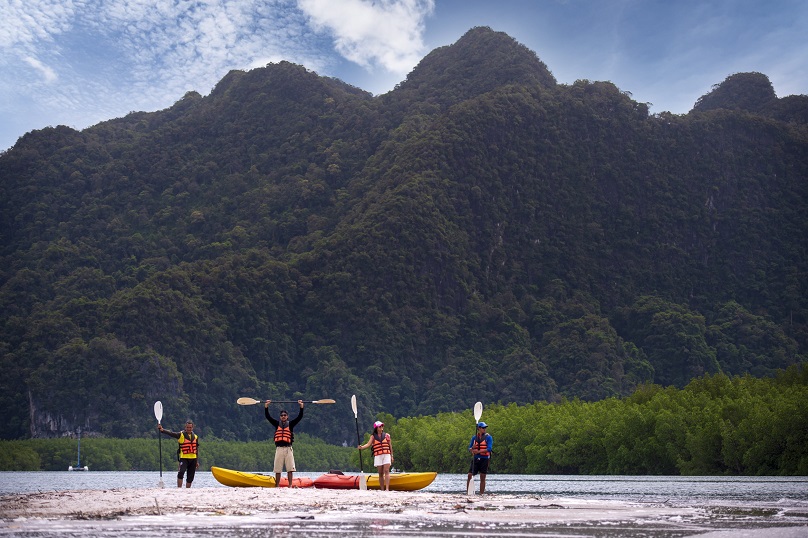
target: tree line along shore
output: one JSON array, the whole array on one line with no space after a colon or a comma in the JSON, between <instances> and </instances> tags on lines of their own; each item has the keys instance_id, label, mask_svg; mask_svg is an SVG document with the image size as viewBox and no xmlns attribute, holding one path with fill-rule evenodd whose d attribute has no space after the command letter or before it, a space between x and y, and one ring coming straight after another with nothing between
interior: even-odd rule
<instances>
[{"instance_id":1,"label":"tree line along shore","mask_svg":"<svg viewBox=\"0 0 808 538\"><path fill-rule=\"evenodd\" d=\"M557 403L537 402L529 405L495 404L485 406L483 416L494 439L491 473L524 474L691 475L808 475L808 368L803 364L787 368L771 379L715 374L695 379L682 389L652 385L640 386L631 396L591 402L572 400ZM475 430L471 410L397 419L389 414L380 415L393 439L396 469L408 471L468 472L467 445ZM155 431L130 439L90 437L81 439L81 463L93 470L157 470L160 466L160 450ZM77 462L76 438L0 440L0 471L61 471ZM201 439L200 459L204 471L213 466L249 471L271 471L275 448L272 440L228 441L211 436ZM297 471L359 470L361 462L353 440L346 440L342 447L305 434L305 418L295 441ZM175 456L175 444L169 439L162 439L163 469L168 469ZM364 469L372 470L370 458L364 454Z\"/></svg>"}]
</instances>

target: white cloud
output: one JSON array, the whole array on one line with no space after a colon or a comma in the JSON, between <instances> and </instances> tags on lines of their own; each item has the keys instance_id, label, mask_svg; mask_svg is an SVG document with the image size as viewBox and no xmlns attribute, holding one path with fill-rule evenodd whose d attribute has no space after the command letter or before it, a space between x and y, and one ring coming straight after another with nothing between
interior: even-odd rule
<instances>
[{"instance_id":1,"label":"white cloud","mask_svg":"<svg viewBox=\"0 0 808 538\"><path fill-rule=\"evenodd\" d=\"M367 68L377 64L390 71L402 75L410 71L424 55L426 49L423 42L424 20L434 12L434 0L298 0L298 7L308 15L314 28L321 31L326 30L333 34L335 48L345 58Z\"/></svg>"},{"instance_id":2,"label":"white cloud","mask_svg":"<svg viewBox=\"0 0 808 538\"><path fill-rule=\"evenodd\" d=\"M25 57L23 61L42 74L42 76L47 84L55 81L58 77L53 69L45 65L37 59L32 57Z\"/></svg>"},{"instance_id":3,"label":"white cloud","mask_svg":"<svg viewBox=\"0 0 808 538\"><path fill-rule=\"evenodd\" d=\"M319 66L318 56L311 53L305 45L289 41L286 26L305 28L305 21L289 12L290 3L282 1L256 3L249 0L209 0L201 2L180 1L173 4L161 3L159 9L149 0L127 1L109 2L95 25L100 31L111 26L120 36L118 44L130 62L135 84L147 92L154 88L180 95L192 88L205 94L229 69L247 68L255 64L258 58L278 57L282 51L287 59L315 68ZM297 34L306 36L302 30Z\"/></svg>"},{"instance_id":4,"label":"white cloud","mask_svg":"<svg viewBox=\"0 0 808 538\"><path fill-rule=\"evenodd\" d=\"M133 110L153 111L169 106L191 89L206 95L231 69L250 69L286 59L326 76L335 76L375 93L389 91L434 47L448 44L447 35L455 40L473 26L484 25L508 33L539 54L561 83L570 83L578 78L611 80L639 100L655 103L654 110L687 111L696 99L733 72L757 70L770 76L779 96L805 92L808 10L800 0L774 0L770 3L745 2L747 9L729 9L729 3L692 0L672 3L646 3L627 0L606 5L597 0L492 2L475 0L0 0L0 137L0 151L25 131L66 123L80 129Z\"/></svg>"},{"instance_id":5,"label":"white cloud","mask_svg":"<svg viewBox=\"0 0 808 538\"><path fill-rule=\"evenodd\" d=\"M325 70L337 59L330 46L328 52L317 49L323 42L308 25L306 16L298 9L294 0L0 0L0 67L15 84L0 82L0 97L9 106L0 106L0 123L10 125L21 104L31 108L26 114L30 119L47 117L50 125L64 123L80 128L136 110L155 110L169 106L191 89L206 94L229 70L253 68L283 59L304 65L311 70ZM42 128L45 124L33 123L29 128ZM13 140L16 133L5 137Z\"/></svg>"},{"instance_id":6,"label":"white cloud","mask_svg":"<svg viewBox=\"0 0 808 538\"><path fill-rule=\"evenodd\" d=\"M23 48L27 50L33 44L40 40L49 40L52 35L61 33L70 27L70 20L75 16L75 4L69 0L6 0L0 3L0 49Z\"/></svg>"}]
</instances>

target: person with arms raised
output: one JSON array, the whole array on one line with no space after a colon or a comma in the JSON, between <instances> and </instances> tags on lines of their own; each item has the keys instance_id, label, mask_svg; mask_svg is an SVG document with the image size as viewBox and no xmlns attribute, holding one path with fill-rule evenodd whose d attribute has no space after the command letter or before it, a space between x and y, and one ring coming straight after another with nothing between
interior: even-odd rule
<instances>
[{"instance_id":1,"label":"person with arms raised","mask_svg":"<svg viewBox=\"0 0 808 538\"><path fill-rule=\"evenodd\" d=\"M280 479L284 466L287 472L288 487L293 487L293 474L296 470L293 449L294 436L293 431L294 427L299 423L303 416L304 412L304 401L298 400L300 410L296 418L289 422L288 413L284 408L280 412L278 421L269 414L268 407L272 400L265 400L265 418L276 428L274 438L276 449L274 462L275 484L277 488L280 484Z\"/></svg>"}]
</instances>

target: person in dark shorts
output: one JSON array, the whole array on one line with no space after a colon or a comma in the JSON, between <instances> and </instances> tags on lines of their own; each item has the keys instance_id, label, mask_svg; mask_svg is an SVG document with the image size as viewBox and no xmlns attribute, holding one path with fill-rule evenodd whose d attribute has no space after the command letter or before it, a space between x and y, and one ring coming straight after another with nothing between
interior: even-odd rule
<instances>
[{"instance_id":1,"label":"person in dark shorts","mask_svg":"<svg viewBox=\"0 0 808 538\"><path fill-rule=\"evenodd\" d=\"M159 423L157 428L161 433L174 438L178 440L179 445L178 450L178 455L179 465L177 477L177 487L181 489L183 482L183 478L187 471L186 487L190 488L194 479L196 469L199 467L199 438L193 431L194 425L190 419L186 421L184 432L174 432L164 429Z\"/></svg>"},{"instance_id":2,"label":"person in dark shorts","mask_svg":"<svg viewBox=\"0 0 808 538\"><path fill-rule=\"evenodd\" d=\"M476 434L472 437L469 446L469 450L473 455L472 463L468 474L467 483L467 487L473 476L479 473L480 477L480 493L485 493L486 481L493 444L493 439L491 435L487 433L487 423L478 421Z\"/></svg>"}]
</instances>

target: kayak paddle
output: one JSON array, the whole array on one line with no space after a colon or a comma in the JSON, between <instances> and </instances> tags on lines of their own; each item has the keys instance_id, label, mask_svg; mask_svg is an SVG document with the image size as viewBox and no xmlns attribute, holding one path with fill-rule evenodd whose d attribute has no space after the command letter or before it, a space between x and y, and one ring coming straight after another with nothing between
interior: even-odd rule
<instances>
[{"instance_id":1,"label":"kayak paddle","mask_svg":"<svg viewBox=\"0 0 808 538\"><path fill-rule=\"evenodd\" d=\"M259 400L247 397L242 397L237 399L237 404L242 405L253 405L262 403L266 400ZM308 401L304 401L304 403L317 404L334 404L336 400L330 399L320 399L322 400ZM282 401L272 400L272 403L298 403L298 401Z\"/></svg>"},{"instance_id":2,"label":"kayak paddle","mask_svg":"<svg viewBox=\"0 0 808 538\"><path fill-rule=\"evenodd\" d=\"M471 475L467 485L467 495L473 495L475 492L475 479L473 474L471 474L473 470L474 456L472 454L472 469L470 472ZM475 437L476 435L476 427L479 422L482 415L482 409L483 407L481 402L477 402L474 407L475 431Z\"/></svg>"},{"instance_id":3,"label":"kayak paddle","mask_svg":"<svg viewBox=\"0 0 808 538\"><path fill-rule=\"evenodd\" d=\"M162 476L162 452L161 441L162 437L159 431L158 433L159 452L160 468L160 474L159 487L163 488L164 484ZM154 413L159 425L161 421L163 413L163 407L161 402L157 401L154 405Z\"/></svg>"},{"instance_id":4,"label":"kayak paddle","mask_svg":"<svg viewBox=\"0 0 808 538\"><path fill-rule=\"evenodd\" d=\"M355 416L356 429L358 442L358 446L362 444L359 432L358 423L358 417L356 397L355 395L352 395L351 400L351 404L353 412ZM362 453L360 449L359 453L360 463L360 469L361 473L359 485L359 490L367 490L367 480L363 470L363 462Z\"/></svg>"}]
</instances>

